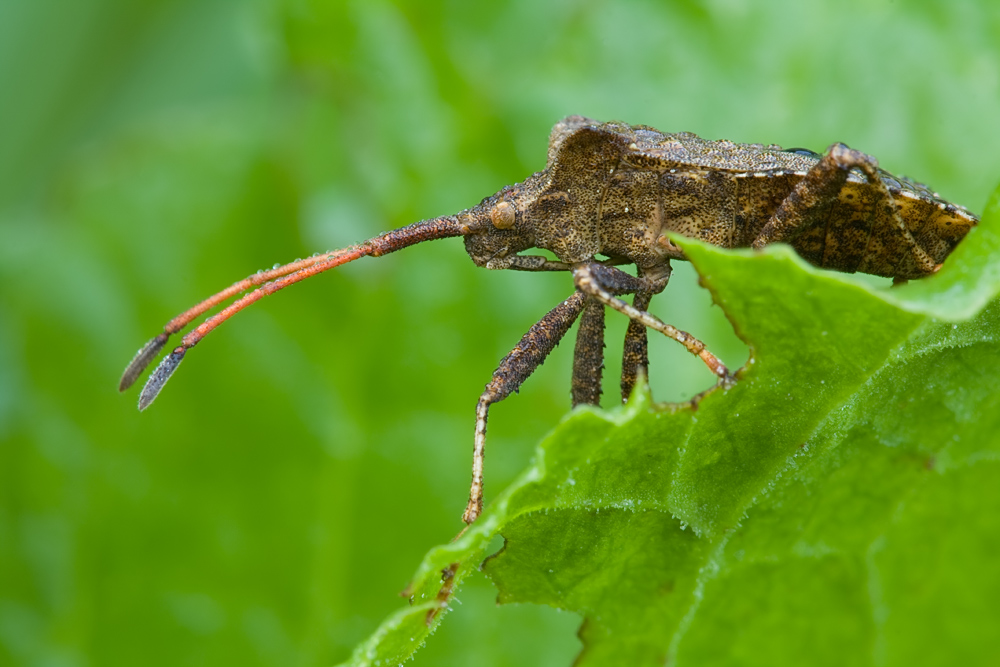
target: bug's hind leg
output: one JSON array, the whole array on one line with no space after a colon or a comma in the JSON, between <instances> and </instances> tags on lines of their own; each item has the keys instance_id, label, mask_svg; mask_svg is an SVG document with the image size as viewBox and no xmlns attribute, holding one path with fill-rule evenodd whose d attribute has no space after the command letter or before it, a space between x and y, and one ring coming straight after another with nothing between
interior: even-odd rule
<instances>
[{"instance_id":1,"label":"bug's hind leg","mask_svg":"<svg viewBox=\"0 0 1000 667\"><path fill-rule=\"evenodd\" d=\"M734 381L727 368L716 356L706 349L705 344L690 334L663 322L645 310L641 310L614 296L615 293L642 292L658 293L666 283L666 277L655 279L647 277L635 277L618 269L593 262L580 263L574 267L574 279L577 287L580 291L592 296L644 326L654 329L685 346L690 353L700 358L720 380L722 384L729 385Z\"/></svg>"},{"instance_id":2,"label":"bug's hind leg","mask_svg":"<svg viewBox=\"0 0 1000 667\"><path fill-rule=\"evenodd\" d=\"M586 302L586 295L578 291L550 311L525 334L514 348L500 363L477 403L472 479L469 501L463 516L465 523L470 524L480 515L483 505L483 467L486 431L489 408L491 404L502 400L518 389L521 385L542 362L563 337L583 309Z\"/></svg>"},{"instance_id":3,"label":"bug's hind leg","mask_svg":"<svg viewBox=\"0 0 1000 667\"><path fill-rule=\"evenodd\" d=\"M627 402L638 380L639 373L647 373L649 364L648 359L648 342L646 326L638 321L630 319L623 346L622 367L620 386L623 404ZM655 291L636 291L632 301L633 308L640 311L647 311L652 297L665 288L670 276L670 267L669 262L665 266L651 270L639 267L638 276L651 282L655 287Z\"/></svg>"},{"instance_id":4,"label":"bug's hind leg","mask_svg":"<svg viewBox=\"0 0 1000 667\"><path fill-rule=\"evenodd\" d=\"M622 402L627 402L638 380L639 372L647 373L648 365L648 342L646 326L637 320L630 320L626 333L623 349L621 379L620 383ZM653 292L639 291L633 296L632 307L640 311L647 311Z\"/></svg>"},{"instance_id":5,"label":"bug's hind leg","mask_svg":"<svg viewBox=\"0 0 1000 667\"><path fill-rule=\"evenodd\" d=\"M852 169L859 169L875 191L875 206L886 206L888 215L907 250L912 256L919 270L925 273L933 273L941 267L918 244L900 215L899 208L880 175L875 158L856 150L851 149L841 142L833 145L807 173L784 200L750 245L758 250L771 243L789 242L813 224L819 216L827 220L831 207L836 203ZM855 262L862 262L863 256L859 255ZM857 263L847 269L853 271Z\"/></svg>"}]
</instances>

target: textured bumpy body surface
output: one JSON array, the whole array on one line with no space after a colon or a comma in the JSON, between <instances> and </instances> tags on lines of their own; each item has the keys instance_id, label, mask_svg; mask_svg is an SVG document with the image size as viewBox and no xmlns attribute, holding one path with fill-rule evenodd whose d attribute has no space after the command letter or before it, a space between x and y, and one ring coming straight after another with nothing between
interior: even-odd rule
<instances>
[{"instance_id":1,"label":"textured bumpy body surface","mask_svg":"<svg viewBox=\"0 0 1000 667\"><path fill-rule=\"evenodd\" d=\"M802 149L703 140L690 133L666 134L645 126L597 122L574 115L556 124L550 136L546 169L460 213L428 220L382 234L360 244L260 272L235 283L174 318L137 353L121 377L120 390L131 385L172 336L207 311L237 295L243 295L187 333L150 376L139 397L140 410L149 406L181 363L187 351L228 318L261 298L309 277L366 256L378 257L426 240L463 236L467 252L477 265L493 269L572 272L575 291L532 326L494 372L477 404L472 483L464 520L470 524L482 511L484 450L489 406L513 394L544 360L577 319L581 320L573 355L572 404L599 404L604 352L604 311L607 306L630 318L623 351L621 391L625 401L648 364L646 329L653 329L678 342L703 361L725 387L735 381L724 364L695 337L659 320L647 310L652 296L664 290L670 277L670 259L684 259L683 251L669 240L670 232L725 247L762 247L775 242L789 242L809 263L844 272L858 271L905 280L933 273L978 220L971 213L942 199L923 186L880 170L872 157L836 143L823 155ZM559 259L520 253L533 247L549 250ZM616 268L615 264L636 264L636 276ZM619 297L632 294L631 304Z\"/></svg>"},{"instance_id":2,"label":"textured bumpy body surface","mask_svg":"<svg viewBox=\"0 0 1000 667\"><path fill-rule=\"evenodd\" d=\"M728 248L750 246L773 215L822 156L811 151L725 141L707 141L689 133L663 133L649 127L612 123L597 124L582 117L569 117L553 129L546 169L506 191L525 224L521 240L553 252L566 263L585 261L599 253L650 268L684 254L665 237L669 231ZM884 191L867 181L861 170L852 169L833 198L809 210L794 233L786 240L808 261L820 267L904 279L920 277L930 271L915 260L895 224L894 207L919 246L935 264L940 264L977 221L966 209L943 200L923 185L878 169ZM488 207L496 205L495 196L482 203Z\"/></svg>"}]
</instances>

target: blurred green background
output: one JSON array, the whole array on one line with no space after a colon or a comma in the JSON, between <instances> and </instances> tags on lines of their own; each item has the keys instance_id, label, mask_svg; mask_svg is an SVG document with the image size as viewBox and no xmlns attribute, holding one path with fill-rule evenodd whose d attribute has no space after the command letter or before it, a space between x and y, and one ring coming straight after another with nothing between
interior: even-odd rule
<instances>
[{"instance_id":1,"label":"blurred green background","mask_svg":"<svg viewBox=\"0 0 1000 667\"><path fill-rule=\"evenodd\" d=\"M254 270L353 242L416 220L459 210L543 167L548 130L561 116L576 113L735 140L823 148L838 140L877 156L884 167L929 182L945 196L979 213L1000 172L1000 10L995 0L938 2L566 1L511 0L506 2L132 1L0 2L0 663L32 665L325 665L340 661L403 601L397 596L426 549L455 535L466 499L475 401L498 361L531 324L572 289L570 277L477 270L454 239L347 266L270 298L234 319L197 348L151 410L135 411L136 390L119 397L117 378L134 351L178 311ZM531 606L495 608L493 588L478 574L415 664L568 665L578 648L576 615ZM486 501L526 466L534 445L568 410L571 336L519 393L492 410ZM731 365L743 363L748 352L685 264L652 310L709 341ZM701 365L678 348L653 339L652 385L658 400L684 398L712 383ZM605 405L616 401L622 319L610 315Z\"/></svg>"}]
</instances>

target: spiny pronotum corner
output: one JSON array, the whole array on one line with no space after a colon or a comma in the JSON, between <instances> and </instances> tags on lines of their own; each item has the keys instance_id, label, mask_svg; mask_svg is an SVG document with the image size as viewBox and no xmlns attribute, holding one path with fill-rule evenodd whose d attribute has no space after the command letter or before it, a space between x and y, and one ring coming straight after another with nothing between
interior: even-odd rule
<instances>
[{"instance_id":1,"label":"spiny pronotum corner","mask_svg":"<svg viewBox=\"0 0 1000 667\"><path fill-rule=\"evenodd\" d=\"M140 411L151 404L189 350L225 320L263 297L305 279L364 256L378 257L427 240L461 236L475 265L492 269L572 272L575 291L532 326L494 372L477 404L471 490L463 521L471 524L482 511L484 450L489 406L513 393L542 362L579 316L572 380L572 404L599 404L603 360L604 310L607 305L630 318L624 345L621 384L623 401L629 396L640 372L648 366L646 328L656 329L702 359L723 386L734 381L727 368L696 338L665 323L647 311L651 297L666 288L673 259L685 259L683 251L668 239L669 231L728 248L787 243L813 265L844 272L864 272L903 281L932 274L978 220L968 210L943 200L923 185L878 169L876 159L838 143L822 155L803 149L704 140L690 133L662 133L652 128L571 116L558 123L551 132L545 169L459 213L427 220L379 235L360 244L286 264L239 281L169 321L160 334L140 349L121 377L120 390L128 389L171 337L208 310L238 295L245 294L186 334L149 377L139 397ZM559 259L523 253L533 247L548 250ZM615 267L634 263L635 277ZM633 294L631 305L618 297Z\"/></svg>"}]
</instances>

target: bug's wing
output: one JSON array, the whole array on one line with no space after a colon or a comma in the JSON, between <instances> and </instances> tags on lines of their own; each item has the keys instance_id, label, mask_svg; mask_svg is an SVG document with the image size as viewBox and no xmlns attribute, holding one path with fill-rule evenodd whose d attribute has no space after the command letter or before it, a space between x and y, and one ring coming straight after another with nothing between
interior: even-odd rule
<instances>
[{"instance_id":1,"label":"bug's wing","mask_svg":"<svg viewBox=\"0 0 1000 667\"><path fill-rule=\"evenodd\" d=\"M622 160L634 169L661 171L672 169L691 169L743 174L772 174L776 172L803 175L819 161L819 154L801 149L786 150L777 145L741 144L726 140L706 140L689 132L663 133L645 126L631 127L631 141Z\"/></svg>"}]
</instances>

